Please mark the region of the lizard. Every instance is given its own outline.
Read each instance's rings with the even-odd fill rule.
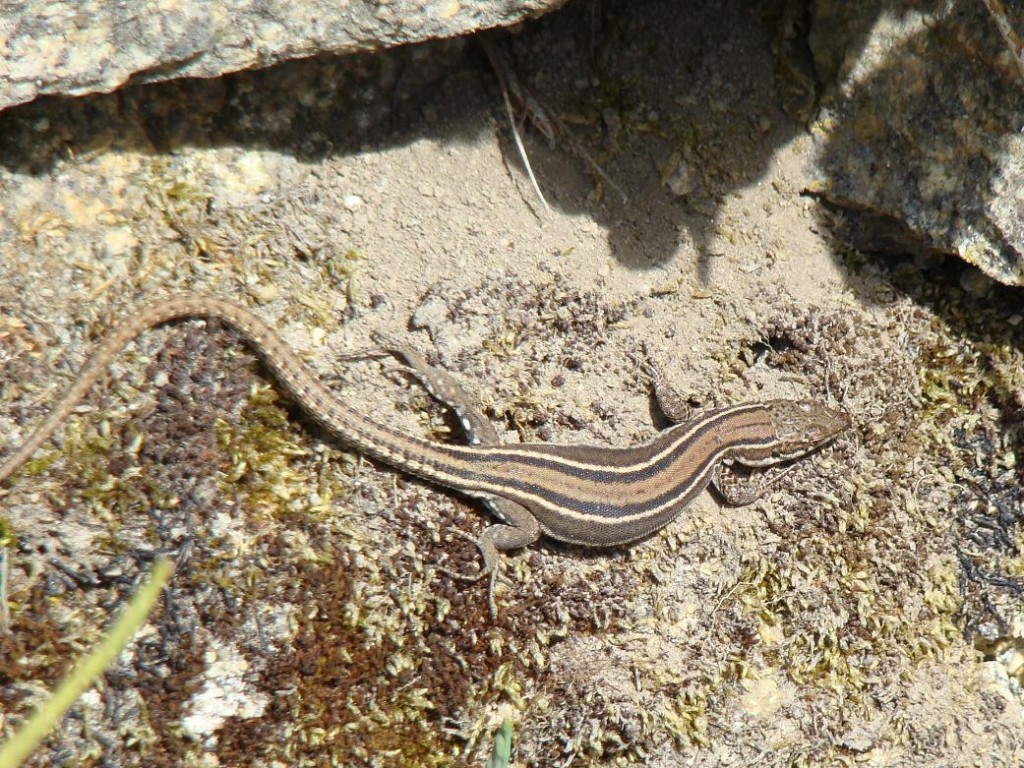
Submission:
[[[181,294],[145,305],[128,314],[103,337],[80,372],[35,430],[0,463],[1,485],[59,428],[118,353],[147,329],[185,318],[214,318],[234,328],[262,358],[295,403],[326,432],[377,461],[484,502],[499,520],[485,528],[476,541],[483,561],[473,579],[489,577],[488,603],[492,618],[498,612],[493,594],[502,552],[529,546],[545,535],[562,542],[591,547],[618,547],[646,538],[670,524],[695,497],[712,484],[731,505],[749,504],[766,491],[765,477],[740,477],[736,467],[769,468],[806,455],[829,442],[852,425],[846,412],[809,399],[748,402],[712,409],[692,418],[678,396],[656,375],[652,375],[656,398],[673,425],[647,441],[626,448],[537,442],[504,444],[484,414],[471,406],[472,399],[448,373],[430,366],[419,353],[390,341],[387,350],[403,358],[428,392],[454,409],[468,438],[468,444],[440,443],[413,436],[366,416],[343,401],[316,376],[271,326],[243,306],[223,299],[196,294]]]

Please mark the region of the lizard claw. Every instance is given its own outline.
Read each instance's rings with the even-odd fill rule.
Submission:
[[[503,577],[500,559],[489,558],[481,542],[465,532],[456,528],[447,528],[449,532],[473,542],[481,551],[483,561],[480,567],[473,573],[461,572],[441,566],[436,566],[435,571],[455,580],[470,583],[475,583],[486,577],[489,578],[488,591],[488,603],[489,611],[492,621],[497,619],[497,607],[495,597],[495,587],[499,579]],[[510,581],[503,579],[507,585]]]

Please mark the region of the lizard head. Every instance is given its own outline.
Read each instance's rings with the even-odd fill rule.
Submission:
[[[772,451],[773,459],[784,460],[798,457],[810,452],[833,439],[852,425],[851,418],[843,411],[813,400],[775,400],[766,403],[777,437],[777,442]]]

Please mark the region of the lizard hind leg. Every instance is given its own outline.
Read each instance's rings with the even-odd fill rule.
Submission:
[[[482,566],[474,573],[463,573],[440,567],[439,572],[457,580],[474,582],[488,577],[488,606],[492,620],[497,618],[495,587],[502,571],[501,553],[528,546],[541,538],[541,527],[529,509],[514,501],[500,497],[488,496],[483,499],[490,510],[502,522],[491,525],[484,529],[475,541],[482,556]],[[407,371],[418,380],[431,396],[454,410],[470,445],[500,445],[502,441],[493,425],[483,413],[477,400],[450,374],[429,364],[421,354],[405,345],[381,334],[377,334],[374,339],[382,348],[403,359],[408,366]],[[468,534],[455,529],[458,535],[471,539]]]
[[[451,408],[457,415],[466,438],[471,445],[501,445],[501,440],[493,425],[484,415],[480,407],[478,399],[471,394],[450,374],[442,369],[430,365],[419,352],[383,334],[378,333],[374,335],[375,342],[381,345],[381,349],[388,352],[405,361],[407,367],[402,370],[415,378],[433,398]]]
[[[446,568],[438,568],[439,572],[456,580],[472,582],[488,577],[488,608],[492,620],[497,619],[497,606],[495,596],[495,586],[502,573],[503,563],[501,553],[528,546],[540,538],[541,530],[536,518],[522,505],[504,498],[491,498],[486,500],[488,507],[504,522],[491,525],[484,529],[477,539],[458,529],[452,529],[454,533],[475,542],[482,556],[482,564],[475,573],[463,573]]]

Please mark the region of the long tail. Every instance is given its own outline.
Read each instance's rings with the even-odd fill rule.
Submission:
[[[368,455],[388,463],[403,459],[392,448],[396,443],[414,449],[420,460],[410,469],[431,479],[435,473],[430,470],[444,462],[445,447],[398,433],[388,427],[375,423],[339,400],[305,365],[272,328],[247,309],[226,301],[206,296],[184,294],[157,302],[125,318],[100,343],[75,380],[34,432],[0,464],[0,484],[12,475],[56,430],[102,374],[109,363],[125,346],[143,331],[173,320],[191,317],[214,317],[237,329],[270,367],[283,387],[309,415],[333,434]]]

